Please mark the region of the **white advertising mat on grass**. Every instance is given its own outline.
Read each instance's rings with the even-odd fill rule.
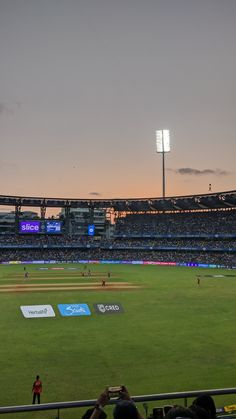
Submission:
[[[55,313],[51,305],[34,305],[30,306],[20,306],[20,308],[24,317],[27,318],[36,318],[51,317],[55,317]]]

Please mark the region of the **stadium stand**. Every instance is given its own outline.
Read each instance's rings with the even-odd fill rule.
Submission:
[[[229,267],[236,267],[236,192],[226,192],[220,194],[160,199],[138,200],[117,200],[109,201],[95,200],[91,201],[83,200],[59,200],[35,198],[0,197],[0,205],[6,205],[10,203],[15,206],[15,212],[5,213],[0,219],[0,262],[14,261],[45,260],[65,261],[94,260],[108,260],[143,261],[169,263],[204,264],[211,264]],[[18,225],[21,219],[37,218],[37,214],[29,211],[21,213],[21,205],[32,206],[36,204],[40,206],[41,214],[45,216],[46,207],[62,205],[63,210],[60,218],[62,226],[61,234],[27,234],[19,234]],[[88,224],[97,222],[99,226],[94,237],[88,236],[87,231]],[[106,215],[111,211],[114,216],[114,224]]]

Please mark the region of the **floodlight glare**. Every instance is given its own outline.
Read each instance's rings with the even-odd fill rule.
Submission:
[[[170,152],[170,139],[169,130],[165,129],[163,130],[156,130],[156,149],[157,153],[161,153],[162,155],[162,170],[163,178],[162,182],[163,186],[162,191],[163,189],[163,193],[162,195],[164,199],[165,197],[165,153]]]
[[[169,130],[165,130],[167,129],[163,130],[156,130],[156,149],[157,153],[163,153],[170,152],[170,137]]]

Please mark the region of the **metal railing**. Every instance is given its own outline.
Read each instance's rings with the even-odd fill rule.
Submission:
[[[190,398],[194,398],[203,394],[207,394],[213,396],[236,394],[236,388],[225,388],[223,389],[215,389],[205,390],[165,393],[155,394],[149,395],[133,396],[132,400],[138,403],[141,402],[150,402],[164,400],[184,399],[184,405],[187,406],[187,400]],[[60,415],[60,410],[65,409],[75,408],[90,407],[95,405],[96,400],[91,400],[76,401],[62,402],[48,403],[36,405],[30,405],[12,406],[0,407],[0,414],[40,411],[57,410],[57,418],[59,419]],[[116,404],[117,400],[112,398],[109,402],[109,405]]]

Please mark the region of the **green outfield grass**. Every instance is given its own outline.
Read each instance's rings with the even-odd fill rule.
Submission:
[[[202,277],[200,286],[197,285],[196,275],[217,275],[235,273],[223,270],[150,266],[114,265],[91,265],[92,279],[82,278],[80,272],[68,271],[38,271],[38,265],[27,266],[30,276],[27,284],[87,282],[98,281],[94,273],[106,274],[109,268],[112,274],[111,281],[128,282],[134,285],[140,285],[140,289],[112,291],[104,290],[81,290],[17,292],[17,285],[23,284],[23,267],[20,265],[0,266],[0,285],[15,285],[15,291],[0,293],[0,353],[1,367],[0,382],[2,406],[24,404],[30,404],[32,383],[36,374],[41,376],[44,389],[41,402],[49,402],[92,399],[107,385],[126,384],[133,395],[151,394],[156,393],[229,387],[234,387],[236,382],[235,355],[236,307],[235,301],[236,289],[236,277]],[[25,319],[20,310],[20,305],[37,305],[40,304],[51,304],[56,312],[56,318],[32,319]],[[93,314],[89,317],[61,317],[56,307],[61,303],[88,303]],[[117,302],[123,304],[124,314],[102,316],[94,313],[93,304],[102,302]],[[38,415],[25,414],[16,416],[29,418],[54,417],[51,412]],[[230,403],[236,400],[233,396],[224,396],[218,404]],[[80,417],[79,412],[73,411],[73,416],[69,411],[62,414],[61,418]],[[82,270],[83,266],[78,264],[78,270]]]

